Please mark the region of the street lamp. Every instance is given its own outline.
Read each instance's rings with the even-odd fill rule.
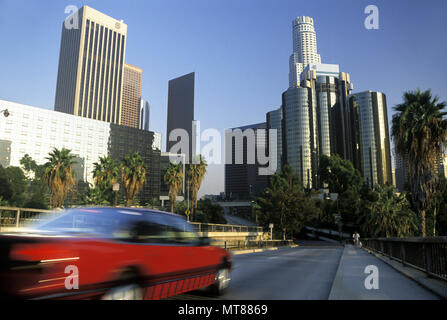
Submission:
[[[7,109],[0,111],[0,113],[2,113],[3,114],[5,118],[9,117],[10,113],[9,113],[8,109]]]

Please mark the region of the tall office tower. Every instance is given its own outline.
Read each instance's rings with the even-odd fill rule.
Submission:
[[[405,185],[409,180],[408,156],[400,156],[395,150],[395,173],[396,187],[400,192],[404,191]],[[439,157],[435,162],[435,170],[434,174],[444,176],[442,177],[447,177],[447,155],[444,150],[439,156]]]
[[[266,116],[267,120],[267,129],[272,130],[270,129],[277,130],[277,138],[275,142],[277,147],[277,172],[281,171],[283,161],[282,142],[282,128],[283,116],[283,112],[282,107],[278,109],[270,112],[268,112]],[[270,145],[272,142],[270,141],[268,132],[266,133],[267,143],[267,150],[270,150]]]
[[[391,161],[390,142],[388,121],[387,106],[385,94],[378,92],[367,91],[354,94],[352,96],[359,109],[360,123],[360,143],[361,167],[364,178],[372,187],[377,184],[392,184],[392,170]]]
[[[122,93],[127,29],[127,25],[87,6],[84,6],[65,21],[78,18],[79,28],[67,28],[64,21],[62,33],[57,84],[54,110],[74,115],[119,124],[121,120],[121,109]]]
[[[407,164],[408,158],[407,156],[403,157],[398,154],[395,151],[395,161],[396,181],[396,187],[400,192],[404,191],[404,189],[405,185],[408,180],[408,166]]]
[[[124,66],[123,87],[123,91],[121,109],[121,125],[135,128],[139,128],[139,116],[141,104],[142,88],[142,78],[143,70],[135,66],[125,63]]]
[[[318,144],[317,105],[315,89],[311,88],[293,87],[287,90],[283,95],[283,103],[282,107],[283,113],[283,134],[282,138],[283,156],[284,162],[288,163],[300,177],[304,187],[308,189],[317,188]]]
[[[231,163],[225,163],[225,193],[230,200],[250,200],[261,193],[268,186],[268,176],[264,175],[259,175],[260,164],[256,161],[257,158],[258,148],[265,148],[267,143],[266,139],[266,135],[260,135],[258,129],[266,130],[266,123],[261,123],[232,129],[233,133],[231,144],[231,151],[226,149],[226,152],[231,152],[232,157]],[[233,131],[238,129],[241,130],[240,139],[236,138],[238,134]],[[249,142],[255,143],[255,145],[249,145]]]
[[[139,123],[139,129],[144,130],[149,130],[150,120],[150,106],[149,102],[142,99],[141,100],[140,106]]]
[[[349,74],[343,72],[339,72],[339,66],[330,64],[309,64],[304,70],[301,77],[301,86],[315,89],[317,97],[317,113],[318,137],[318,157],[322,154],[330,156],[337,154],[344,159],[349,160],[359,167],[359,155],[358,116],[357,109],[349,103],[349,96],[353,88]]]
[[[178,129],[183,129],[189,134],[189,150],[184,150],[182,153],[186,155],[186,161],[191,161],[193,155],[192,152],[192,124],[194,120],[194,103],[195,73],[191,73],[169,81],[168,106],[167,124],[166,147],[166,152],[171,152],[172,147],[178,143],[175,141],[170,141],[170,135],[173,130]]]
[[[289,87],[300,86],[300,76],[306,66],[311,63],[321,64],[321,57],[317,52],[317,47],[316,34],[314,26],[314,20],[310,17],[302,16],[293,20],[293,53],[290,58],[289,63]]]

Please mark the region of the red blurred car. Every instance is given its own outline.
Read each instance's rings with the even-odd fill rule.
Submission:
[[[187,221],[178,215],[145,209],[97,208],[82,208],[69,210],[26,231],[10,234],[0,234],[0,292],[2,297],[25,299],[95,299],[116,300],[160,299],[197,289],[207,287],[217,295],[222,294],[229,284],[232,261],[230,253],[223,249],[211,246],[208,238],[200,238]]]

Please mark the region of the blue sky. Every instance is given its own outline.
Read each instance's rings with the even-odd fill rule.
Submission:
[[[143,69],[143,97],[151,102],[151,130],[163,133],[165,139],[167,108],[168,80],[193,71],[196,75],[196,119],[201,121],[201,129],[214,128],[222,131],[227,128],[265,121],[265,113],[280,106],[282,93],[288,87],[288,60],[292,50],[292,20],[299,15],[313,16],[316,25],[318,49],[324,63],[338,63],[342,71],[350,73],[356,92],[366,90],[382,91],[387,95],[390,120],[393,106],[401,101],[404,90],[430,88],[443,100],[447,100],[447,82],[444,77],[447,70],[446,12],[447,1],[414,1],[340,0],[336,1],[266,0],[160,0],[138,1],[94,0],[90,1],[32,0],[0,0],[0,98],[52,109],[54,102],[62,23],[66,16],[64,10],[67,5],[81,6],[86,4],[119,20],[123,19],[128,26],[126,61]],[[223,190],[223,168],[211,165],[202,193],[216,193]],[[368,30],[364,28],[364,8],[370,4],[378,5],[380,16],[380,30]]]

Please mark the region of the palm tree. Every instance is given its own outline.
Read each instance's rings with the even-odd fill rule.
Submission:
[[[191,192],[191,197],[193,210],[197,208],[197,203],[198,193],[200,189],[202,183],[207,171],[207,163],[200,154],[198,163],[189,164],[187,174],[188,178],[188,182]]]
[[[403,102],[393,109],[397,112],[394,116],[392,122],[392,136],[394,140],[397,154],[407,159],[411,196],[413,204],[418,212],[420,223],[420,233],[424,238],[426,235],[426,211],[430,203],[433,194],[436,181],[437,162],[447,141],[447,120],[443,119],[447,113],[443,111],[446,106],[446,102],[439,102],[439,97],[433,97],[430,90],[422,92],[418,89],[415,91],[411,91],[404,93]]]
[[[72,166],[76,163],[74,160],[75,156],[70,154],[71,151],[64,148],[60,150],[54,148],[47,158],[48,162],[44,166],[43,181],[47,182],[50,192],[50,205],[53,207],[61,207],[64,203],[66,197],[72,186],[75,186],[75,173]]]
[[[97,186],[104,182],[111,185],[115,184],[118,180],[119,176],[119,169],[114,160],[110,156],[106,156],[99,159],[99,163],[94,163],[93,177],[96,185]]]
[[[394,191],[394,187],[389,185],[378,185],[375,190],[378,197],[376,201],[369,203],[367,213],[361,225],[365,233],[373,237],[401,237],[412,236],[417,229],[416,224],[417,218],[413,211],[411,211],[409,202],[404,195],[396,195]]]
[[[98,163],[94,163],[93,177],[94,178],[95,186],[97,187],[102,198],[110,203],[114,202],[113,201],[113,185],[118,182],[119,176],[119,168],[113,159],[109,155],[104,157],[100,158]]]
[[[171,212],[174,212],[175,205],[177,196],[183,184],[184,176],[183,169],[183,165],[180,163],[176,164],[172,163],[168,166],[164,179],[165,183],[169,186],[169,195],[171,208]]]
[[[143,158],[137,153],[131,155],[127,155],[123,160],[121,167],[121,176],[124,187],[126,199],[126,206],[130,206],[131,203],[135,197],[141,189],[143,185],[146,180],[146,170]]]

